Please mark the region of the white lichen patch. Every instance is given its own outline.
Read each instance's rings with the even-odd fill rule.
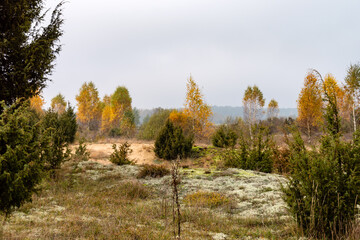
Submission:
[[[227,239],[227,235],[223,233],[209,233],[209,235],[211,235],[213,240],[225,240]]]
[[[45,222],[50,220],[53,221],[63,221],[64,219],[58,215],[65,211],[65,207],[64,207],[57,205],[51,205],[50,203],[50,205],[37,208],[30,209],[29,213],[25,213],[20,211],[16,211],[12,214],[11,221],[18,222],[24,221],[33,222]]]
[[[280,189],[280,184],[286,182],[285,178],[279,175],[262,173],[257,172],[231,168],[220,173],[217,170],[214,175],[208,174],[202,169],[187,169],[183,171],[180,188],[180,199],[189,194],[198,191],[220,192],[234,200],[235,204],[235,208],[234,213],[242,217],[265,217],[269,218],[287,215],[286,205],[282,199],[282,193]],[[141,180],[148,185],[152,186],[162,192],[172,192],[169,186],[170,176],[165,177],[153,179],[152,178]]]

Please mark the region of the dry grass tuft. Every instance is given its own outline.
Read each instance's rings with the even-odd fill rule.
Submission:
[[[190,194],[186,195],[184,199],[184,201],[187,205],[191,206],[204,207],[212,208],[221,207],[229,204],[231,201],[229,198],[222,194],[217,192],[213,192],[197,191],[197,192]]]
[[[139,172],[137,177],[140,178],[144,178],[148,176],[154,178],[158,177],[162,177],[171,173],[170,172],[165,166],[161,165],[151,165],[145,164],[147,165],[143,165],[141,170]]]

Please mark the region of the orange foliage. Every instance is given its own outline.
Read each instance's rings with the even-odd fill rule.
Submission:
[[[298,122],[303,126],[307,128],[308,136],[310,139],[311,135],[311,128],[319,125],[322,121],[322,108],[323,104],[321,94],[321,87],[316,76],[312,73],[308,73],[306,77],[305,76],[304,86],[300,93],[298,100]]]
[[[110,105],[105,105],[105,107],[103,109],[102,113],[101,130],[104,132],[106,132],[110,130],[112,125],[112,111]]]
[[[131,105],[132,101],[128,90],[124,87],[117,87],[114,93],[110,96],[105,96],[103,100],[103,104],[101,129],[103,132],[107,132],[112,128],[122,128],[123,131],[127,132],[131,132],[135,127]]]
[[[184,113],[191,118],[192,122],[192,129],[197,137],[207,137],[209,136],[212,124],[210,121],[210,118],[213,114],[210,106],[206,104],[201,93],[199,88],[195,82],[191,75],[187,83],[187,92]]]
[[[192,121],[189,115],[187,115],[184,111],[180,111],[174,110],[170,113],[169,118],[169,120],[174,124],[181,127],[185,133],[189,133],[191,131],[191,127]]]
[[[43,109],[42,108],[45,102],[43,98],[41,96],[37,95],[36,95],[30,98],[30,107],[34,109],[37,113],[41,114],[43,113]]]
[[[336,101],[339,110],[340,116],[344,119],[349,120],[350,116],[352,102],[350,101],[352,100],[349,94],[343,88],[339,87],[336,80],[334,76],[330,74],[327,74],[324,79],[324,84],[323,82],[322,90],[327,92],[329,96],[330,97]]]

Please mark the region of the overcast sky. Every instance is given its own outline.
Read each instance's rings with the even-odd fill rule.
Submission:
[[[61,40],[63,49],[57,59],[52,79],[43,93],[48,106],[52,97],[60,92],[75,106],[75,97],[84,81],[93,81],[99,91],[101,98],[106,94],[111,94],[117,86],[124,86],[128,88],[133,101],[133,107],[142,108],[167,107],[180,107],[184,104],[187,80],[191,74],[200,87],[208,104],[222,106],[241,106],[243,94],[247,86],[256,84],[264,94],[267,103],[273,98],[278,101],[280,107],[296,107],[296,101],[303,84],[304,78],[309,68],[315,68],[323,74],[331,73],[342,83],[349,65],[360,61],[360,1],[300,0],[174,0],[105,0],[101,1],[71,0],[64,5],[64,34]],[[51,5],[58,1],[48,0],[47,4]]]

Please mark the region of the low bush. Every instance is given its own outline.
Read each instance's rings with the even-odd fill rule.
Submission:
[[[79,142],[79,146],[75,149],[75,154],[74,156],[75,160],[80,161],[85,161],[89,160],[90,154],[90,153],[87,149],[87,145],[85,144],[83,139],[82,138]]]
[[[162,177],[171,173],[170,172],[165,166],[159,165],[151,165],[145,164],[147,165],[143,165],[137,176],[139,178],[144,178],[148,176],[151,177],[155,178],[158,177]]]
[[[128,155],[133,151],[130,148],[131,145],[127,142],[125,142],[119,146],[119,149],[117,149],[117,145],[115,144],[114,143],[112,147],[114,151],[110,156],[110,161],[115,164],[118,165],[123,165],[130,164],[134,163],[132,161],[128,159]]]
[[[274,148],[273,151],[273,170],[275,173],[282,174],[286,174],[290,173],[290,150],[287,148]]]
[[[157,157],[165,159],[170,160],[176,159],[177,157],[184,158],[188,157],[191,153],[193,142],[193,137],[185,137],[183,134],[182,127],[174,126],[172,122],[168,120],[165,125],[160,132],[156,139],[155,144],[155,148],[154,150]]]
[[[215,208],[224,206],[230,203],[230,199],[224,195],[217,192],[198,191],[193,193],[192,193],[185,196],[183,202],[184,200],[184,203],[190,206],[201,207]]]
[[[225,125],[221,125],[216,131],[214,135],[212,137],[212,142],[213,146],[222,148],[226,148],[231,147],[233,148],[236,144],[238,137],[234,131],[227,126]]]
[[[245,140],[243,136],[240,137],[239,145],[240,145],[239,149],[230,149],[223,152],[220,157],[223,159],[225,167],[230,167],[246,169],[259,171],[268,173],[272,172],[273,166],[273,155],[272,146],[273,144],[269,134],[268,130],[260,126],[261,127],[254,126],[253,131],[254,133],[254,137],[252,141]]]

